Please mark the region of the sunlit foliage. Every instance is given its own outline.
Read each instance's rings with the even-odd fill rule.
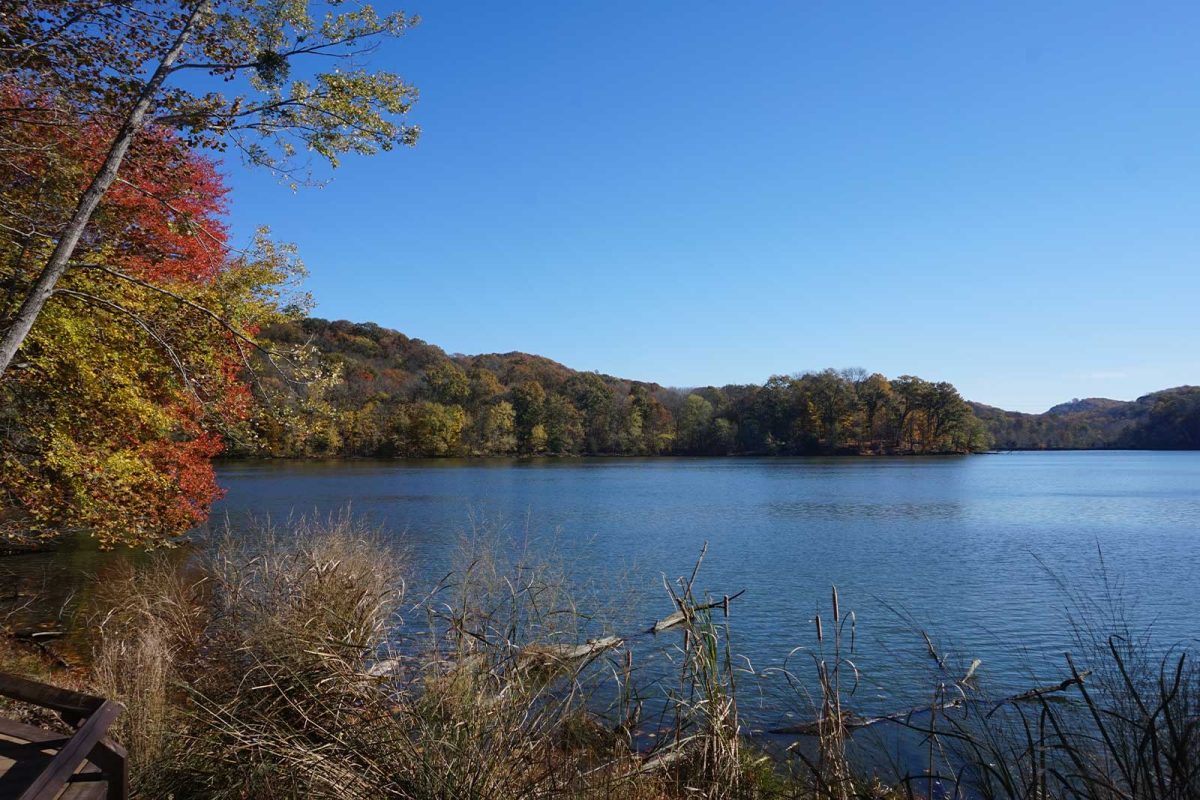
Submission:
[[[772,377],[764,385],[680,390],[573,370],[543,358],[517,353],[477,356],[448,356],[436,347],[375,325],[309,319],[273,326],[263,332],[267,339],[288,347],[311,341],[325,370],[341,377],[315,391],[284,396],[279,402],[298,423],[336,429],[316,442],[320,447],[264,429],[250,453],[289,456],[434,456],[619,454],[623,455],[856,454],[970,452],[988,446],[984,428],[951,384],[904,376],[893,380],[857,369]]]
[[[7,532],[38,536],[76,528],[93,532],[104,543],[145,543],[185,531],[203,519],[218,493],[210,459],[222,450],[223,436],[251,412],[252,396],[245,382],[245,364],[258,326],[281,318],[277,304],[298,269],[290,252],[262,238],[246,252],[231,252],[224,227],[225,191],[214,164],[167,131],[144,137],[131,153],[124,175],[93,216],[73,261],[0,385],[0,503]],[[42,231],[53,230],[69,212],[109,133],[104,120],[76,119],[60,108],[61,126],[13,125],[6,130],[7,148],[0,162],[4,201],[0,208],[0,327],[11,315],[54,241]],[[31,99],[28,94],[8,86],[3,101],[14,106]]]

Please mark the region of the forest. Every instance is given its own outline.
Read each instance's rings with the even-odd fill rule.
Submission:
[[[436,346],[377,325],[306,317],[272,324],[262,330],[262,341],[278,352],[292,354],[300,379],[288,379],[287,370],[271,369],[260,354],[256,395],[265,400],[231,441],[230,455],[262,457],[420,457],[541,455],[855,455],[958,453],[988,450],[1123,449],[1200,449],[1200,387],[1183,386],[1151,393],[1132,401],[1092,398],[1062,403],[1041,414],[1014,412],[963,400],[953,385],[905,375],[893,379],[857,368],[772,376],[764,384],[674,388],[572,369],[543,357],[526,354],[449,355]]]
[[[971,403],[974,413],[985,425],[997,450],[1120,449],[1183,450],[1200,449],[1200,386],[1181,386],[1151,393],[1130,401],[1095,398],[1076,400],[1058,405],[1041,414],[1012,412],[977,403]]]
[[[511,455],[720,455],[911,454],[968,452],[987,448],[986,432],[952,384],[907,376],[891,379],[859,369],[773,376],[765,384],[679,389],[571,369],[545,358],[526,354],[448,355],[437,347],[376,325],[307,318],[273,324],[262,330],[262,340],[303,366],[304,380],[288,380],[286,371],[260,370],[259,390],[266,398],[231,448],[232,454],[283,457],[421,457]]]

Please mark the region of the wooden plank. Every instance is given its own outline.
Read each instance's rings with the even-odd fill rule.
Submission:
[[[19,800],[54,800],[101,740],[112,723],[123,710],[121,705],[113,701],[103,701],[98,709],[92,713],[75,734],[53,757],[47,766],[19,797]]]
[[[106,737],[96,744],[89,756],[89,760],[100,768],[106,775],[108,779],[108,785],[107,796],[108,800],[125,800],[128,795],[129,777],[127,752],[120,744]]]
[[[102,782],[71,782],[59,796],[58,800],[104,800],[111,796],[109,788]]]
[[[0,735],[28,742],[58,742],[68,740],[72,734],[67,734],[52,731],[3,718],[0,718]]]
[[[87,716],[96,711],[106,701],[89,695],[48,685],[0,672],[0,694],[8,697],[79,718]]]
[[[37,744],[26,745],[23,752],[13,753],[17,757],[12,765],[0,777],[0,797],[9,798],[24,797],[24,793],[39,777],[51,763],[55,753],[44,753]]]

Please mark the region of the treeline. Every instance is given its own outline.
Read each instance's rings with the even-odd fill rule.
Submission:
[[[736,385],[683,390],[574,370],[544,358],[518,353],[472,356],[448,355],[436,347],[376,325],[310,318],[271,326],[261,336],[270,349],[310,356],[302,379],[287,380],[276,370],[260,369],[259,391],[267,396],[251,426],[234,438],[233,454],[285,457],[421,457],[507,455],[657,455],[950,453],[985,449],[988,444],[985,429],[951,384],[906,376],[893,380],[858,369],[773,377],[763,385]]]
[[[1133,401],[1121,401],[1099,398],[1076,400],[1054,407],[1041,415],[1005,411],[981,404],[971,404],[975,413],[987,427],[997,449],[1014,450],[1045,449],[1200,449],[1200,386],[1183,386],[1147,394]]]

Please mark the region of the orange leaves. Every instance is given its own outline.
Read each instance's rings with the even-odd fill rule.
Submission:
[[[242,373],[244,338],[274,314],[274,284],[284,279],[274,259],[230,254],[224,221],[227,191],[213,161],[195,152],[170,131],[150,130],[140,138],[88,227],[73,262],[21,348],[20,365],[0,378],[0,463],[5,469],[0,491],[0,514],[18,534],[44,534],[73,529],[87,530],[104,543],[150,544],[201,524],[219,493],[210,460],[223,449],[222,433],[249,416],[254,401]],[[13,313],[46,257],[44,242],[53,241],[112,137],[104,122],[75,117],[56,107],[52,127],[4,118],[0,135],[11,147],[0,150],[0,326]],[[0,103],[53,109],[51,99],[0,85]]]

